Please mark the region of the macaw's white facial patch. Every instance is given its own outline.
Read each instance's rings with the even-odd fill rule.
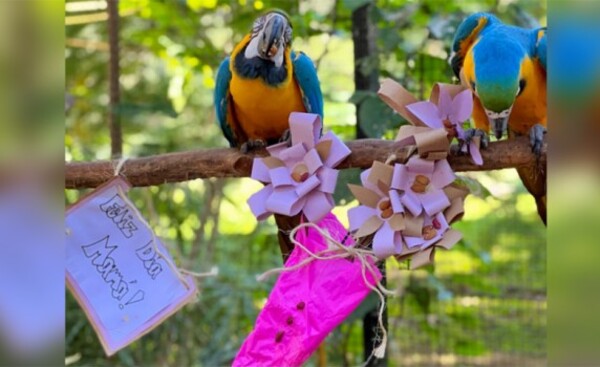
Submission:
[[[456,56],[456,52],[454,51],[453,50],[447,60],[448,65],[452,66],[452,61],[455,57]]]
[[[494,112],[486,109],[485,111],[488,118],[493,119],[503,118],[507,118],[510,114],[512,109],[512,105],[511,107],[507,109],[500,112]]]
[[[257,36],[253,37],[247,46],[244,55],[246,59],[251,59],[255,57],[259,56],[258,50],[259,44],[259,40],[261,36],[261,31]]]
[[[277,52],[271,59],[275,64],[278,68],[282,66],[284,58],[284,54],[285,50],[284,47],[279,47]]]

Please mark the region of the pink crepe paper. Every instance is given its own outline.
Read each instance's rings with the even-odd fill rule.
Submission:
[[[455,129],[458,139],[465,140],[465,132],[462,127],[462,123],[471,117],[473,106],[473,99],[471,89],[466,89],[459,93],[453,98],[445,87],[440,84],[439,93],[439,100],[437,105],[431,101],[422,101],[406,105],[406,109],[428,126],[432,128],[445,128],[445,123],[449,123]],[[468,147],[465,144],[462,148],[463,153],[469,152],[474,163],[478,165],[483,165],[483,160],[477,142],[471,141]]]
[[[322,123],[319,115],[295,112],[290,114],[289,121],[292,144],[289,148],[286,142],[267,147],[271,157],[254,159],[251,177],[267,184],[266,186],[249,198],[248,203],[253,213],[258,220],[263,220],[274,213],[289,216],[294,216],[302,212],[309,222],[315,222],[321,219],[334,208],[333,194],[337,183],[338,170],[332,169],[350,154],[350,150],[336,135],[330,132],[321,137]]]
[[[349,316],[369,293],[372,289],[365,283],[366,279],[372,287],[381,279],[381,275],[374,264],[370,264],[376,277],[368,271],[363,279],[361,262],[342,258],[325,260],[315,260],[295,270],[281,273],[273,289],[265,306],[259,314],[254,329],[244,342],[232,364],[234,367],[249,366],[301,366],[318,347],[330,332]],[[298,232],[296,239],[312,252],[317,253],[328,248],[326,241],[316,230],[309,228]],[[328,232],[334,240],[342,243],[347,234],[346,230],[333,214],[327,214],[317,225]],[[289,267],[296,265],[309,256],[297,245],[285,265]],[[347,246],[355,245],[349,235],[346,241]]]

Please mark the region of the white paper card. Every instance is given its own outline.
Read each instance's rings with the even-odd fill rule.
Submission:
[[[67,211],[66,220],[67,233],[66,248],[66,268],[68,285],[87,315],[98,335],[107,354],[111,355],[148,332],[194,297],[196,288],[192,278],[187,276],[184,283],[175,270],[160,254],[172,261],[163,245],[136,215],[136,208],[131,207],[123,198],[129,186],[125,180],[117,177],[84,198]]]

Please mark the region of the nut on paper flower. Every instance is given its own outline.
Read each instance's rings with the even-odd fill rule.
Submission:
[[[297,182],[303,182],[307,180],[309,176],[308,168],[307,168],[306,164],[302,163],[297,165],[296,165],[291,174],[292,178]]]
[[[425,226],[423,229],[423,238],[428,241],[429,240],[433,239],[437,234],[437,230],[432,226]]]

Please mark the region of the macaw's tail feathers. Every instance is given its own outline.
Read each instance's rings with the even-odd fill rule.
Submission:
[[[546,224],[546,170],[538,165],[534,164],[534,165],[518,168],[517,171],[524,185],[530,194],[534,197],[539,215],[545,226]]]

